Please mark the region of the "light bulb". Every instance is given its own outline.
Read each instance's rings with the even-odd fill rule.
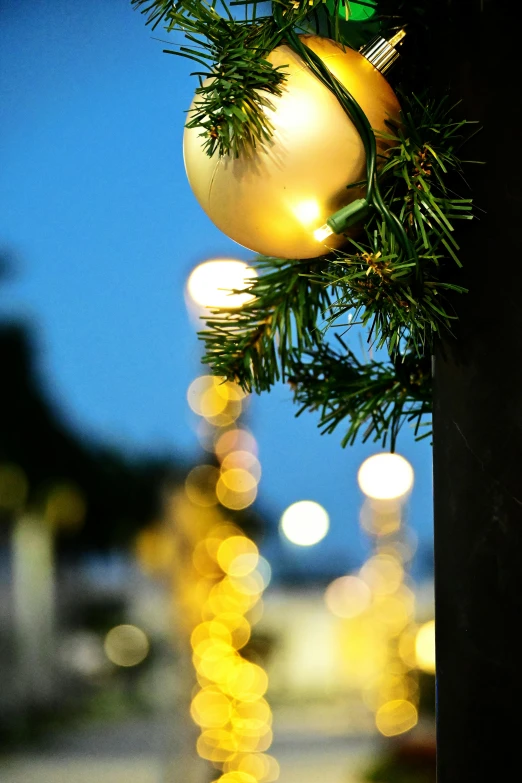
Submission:
[[[323,242],[330,236],[334,233],[328,224],[325,223],[324,225],[314,231],[314,238],[319,242]]]

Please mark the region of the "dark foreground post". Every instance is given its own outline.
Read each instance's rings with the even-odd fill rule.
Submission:
[[[522,126],[522,41],[516,19],[521,8],[514,2],[489,0],[461,0],[455,4],[460,21],[448,35],[451,46],[443,47],[454,77],[455,94],[464,96],[463,113],[468,119],[478,118],[485,128],[470,147],[472,155],[488,162],[470,174],[475,202],[487,212],[462,237],[462,257],[470,293],[457,301],[460,319],[456,342],[447,341],[435,358],[434,466],[438,720],[438,783],[499,783],[522,780],[522,177],[521,154]]]

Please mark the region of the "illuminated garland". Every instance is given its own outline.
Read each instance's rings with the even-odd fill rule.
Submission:
[[[249,432],[237,424],[242,411],[245,395],[236,385],[210,376],[201,376],[190,385],[187,396],[191,410],[202,419],[201,439],[205,447],[217,457],[221,467],[201,465],[192,470],[186,480],[185,493],[175,501],[174,517],[179,528],[181,519],[189,541],[188,562],[189,574],[178,580],[178,595],[181,600],[181,612],[189,618],[192,661],[198,682],[190,706],[192,719],[201,731],[196,745],[198,755],[212,763],[221,773],[216,783],[271,783],[279,777],[279,766],[276,760],[266,753],[272,742],[272,714],[265,695],[269,680],[262,667],[250,659],[245,651],[251,636],[251,628],[261,610],[261,598],[270,576],[269,564],[260,556],[256,544],[223,515],[223,507],[240,512],[255,501],[261,466],[255,455],[256,444]]]
[[[191,383],[187,395],[190,408],[200,418],[199,437],[204,448],[215,457],[218,464],[199,464],[188,473],[183,490],[174,492],[167,502],[164,524],[143,531],[137,542],[137,558],[146,572],[165,575],[172,580],[174,621],[180,632],[179,649],[184,659],[189,648],[195,681],[190,700],[190,714],[199,731],[196,748],[199,757],[211,763],[220,773],[214,783],[271,783],[279,778],[279,766],[275,758],[266,753],[272,742],[272,713],[265,696],[268,685],[267,674],[248,651],[252,628],[262,614],[262,594],[270,579],[270,566],[235,520],[235,515],[249,507],[255,501],[261,468],[255,453],[257,449],[254,437],[239,423],[246,396],[236,385],[211,376],[200,376]]]
[[[279,768],[275,759],[265,753],[272,743],[272,714],[268,703],[264,697],[268,684],[266,673],[260,666],[244,657],[240,651],[250,639],[251,622],[244,616],[253,611],[261,598],[264,582],[259,570],[255,566],[259,561],[257,546],[239,531],[224,527],[210,531],[203,544],[223,571],[223,577],[212,586],[202,607],[203,621],[194,628],[191,637],[194,664],[199,686],[191,705],[191,715],[201,731],[197,744],[197,753],[223,771],[219,783],[270,783],[278,778]]]
[[[416,725],[418,717],[418,680],[414,644],[416,627],[413,623],[415,597],[407,582],[407,567],[413,553],[405,540],[400,507],[383,512],[366,503],[361,514],[361,523],[364,531],[372,537],[372,554],[356,573],[337,578],[328,586],[324,599],[330,612],[341,620],[341,647],[346,667],[356,676],[355,681],[360,688],[362,700],[373,714],[376,727],[383,736],[397,736],[410,730]]]

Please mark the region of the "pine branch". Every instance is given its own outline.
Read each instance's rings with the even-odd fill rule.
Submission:
[[[322,344],[302,352],[294,351],[289,358],[289,380],[294,390],[294,401],[301,406],[297,415],[301,415],[306,410],[320,412],[319,426],[323,433],[331,433],[343,422],[348,422],[347,430],[342,440],[342,447],[353,443],[361,430],[363,442],[372,437],[374,441],[380,440],[385,447],[388,442],[393,452],[400,427],[406,422],[412,423],[417,437],[429,436],[430,430],[419,436],[419,431],[431,411],[431,383],[430,358],[425,356],[420,362],[416,355],[410,354],[396,357],[394,362],[370,361],[362,364],[340,337],[336,335],[342,350],[338,352],[328,345]]]
[[[459,263],[452,221],[470,217],[471,202],[449,191],[448,176],[462,171],[456,149],[463,140],[464,123],[452,122],[446,103],[414,98],[404,100],[404,123],[387,137],[393,143],[379,175],[383,197],[405,226],[418,257],[406,260],[387,224],[370,215],[362,238],[350,240],[349,248],[312,261],[259,260],[260,276],[249,289],[255,298],[239,311],[217,312],[201,335],[207,347],[204,359],[217,374],[239,382],[246,390],[265,391],[281,378],[291,380],[300,409],[321,410],[320,424],[324,432],[331,432],[346,418],[348,422],[343,444],[351,443],[360,432],[394,446],[399,428],[410,421],[418,434],[422,419],[430,412],[431,394],[428,358],[435,335],[450,328],[455,316],[447,295],[466,290],[445,278],[449,263]],[[387,348],[391,361],[360,363],[343,341],[343,353],[335,352],[324,339],[329,329],[344,325],[347,331],[355,322],[367,328],[368,342],[377,348]]]
[[[383,135],[391,145],[378,176],[383,199],[405,228],[417,259],[406,259],[386,221],[378,222],[376,214],[370,215],[365,226],[365,238],[351,239],[347,250],[337,251],[324,277],[335,288],[336,297],[328,323],[335,324],[345,312],[355,310],[357,319],[369,328],[370,338],[378,348],[386,346],[391,353],[398,350],[416,351],[421,355],[430,348],[436,335],[449,329],[456,316],[448,301],[448,292],[463,293],[465,288],[443,279],[449,262],[461,266],[458,256],[459,247],[454,234],[454,221],[472,219],[472,202],[450,192],[448,180],[462,174],[461,162],[455,150],[464,142],[469,121],[453,122],[446,97],[439,101],[402,96],[402,125]]]
[[[153,30],[161,23],[167,20],[170,14],[176,10],[179,4],[177,0],[131,0],[131,5],[140,10],[141,13],[147,16],[146,24],[150,24]]]
[[[202,361],[210,364],[214,373],[239,383],[244,390],[260,392],[270,389],[277,380],[286,380],[288,356],[295,350],[304,351],[321,342],[321,333],[317,323],[330,306],[329,290],[322,284],[313,281],[323,259],[314,259],[310,261],[288,261],[261,257],[254,265],[261,274],[243,291],[233,293],[249,293],[255,297],[239,310],[218,311],[206,321],[207,329],[199,333],[207,349]]]
[[[381,224],[373,233],[368,231],[366,244],[351,241],[357,252],[351,253],[337,251],[336,256],[322,273],[323,282],[329,281],[336,293],[327,322],[327,326],[339,326],[343,316],[349,314],[353,320],[368,328],[368,341],[378,349],[385,347],[392,354],[397,351],[411,350],[421,355],[430,349],[437,334],[445,330],[451,331],[451,323],[457,318],[446,296],[447,292],[463,293],[466,289],[453,283],[439,280],[439,263],[445,259],[442,254],[424,254],[421,246],[417,245],[417,258],[423,273],[423,280],[419,282],[416,275],[417,261],[405,261],[396,246],[394,237],[387,234],[385,225]],[[434,267],[430,276],[425,272],[429,263]]]
[[[464,181],[458,151],[469,131],[469,123],[452,120],[453,107],[446,101],[401,94],[402,122],[383,135],[389,147],[377,173],[374,135],[358,104],[296,33],[315,32],[342,40],[338,15],[341,0],[331,0],[327,12],[323,0],[275,0],[269,5],[251,0],[131,0],[153,27],[163,22],[168,30],[183,32],[188,44],[168,52],[191,59],[198,64],[197,104],[186,126],[199,129],[206,154],[235,155],[250,151],[270,140],[272,98],[281,94],[284,84],[284,68],[274,68],[266,57],[284,39],[331,91],[354,122],[363,140],[367,163],[367,189],[369,210],[364,227],[348,238],[344,248],[317,259],[301,261],[261,258],[255,264],[261,275],[246,288],[253,298],[240,309],[214,311],[201,335],[206,347],[205,360],[216,374],[237,382],[247,391],[263,392],[279,380],[291,380],[300,410],[319,410],[322,430],[330,433],[344,420],[348,421],[343,446],[358,437],[380,439],[394,447],[399,429],[406,421],[414,424],[416,435],[431,406],[429,356],[434,339],[456,319],[449,296],[466,290],[453,281],[455,268],[460,266],[459,247],[455,238],[455,221],[472,219],[471,200],[454,192],[454,181]],[[408,23],[417,51],[419,82],[430,69],[423,61],[423,48],[429,41],[429,18],[439,10],[434,0],[412,7],[408,0],[379,0],[379,23],[388,28]],[[366,327],[369,344],[387,350],[391,361],[361,363],[341,339],[337,352],[327,341],[329,327],[338,327],[346,316],[346,330],[356,322]]]
[[[189,45],[163,51],[195,61],[202,69],[192,74],[199,77],[200,85],[196,90],[197,104],[187,123],[187,128],[200,128],[203,147],[210,157],[215,153],[237,157],[243,152],[251,151],[271,138],[273,130],[269,110],[274,108],[269,96],[281,96],[285,75],[283,67],[274,68],[266,58],[283,40],[286,29],[300,24],[320,0],[279,0],[275,2],[283,17],[284,25],[278,25],[271,14],[258,15],[257,3],[245,2],[228,3],[223,0],[208,3],[201,0],[131,0],[132,4],[147,16],[147,22],[154,28],[163,21],[168,32],[177,31],[184,34]],[[230,7],[234,5],[244,6],[245,10],[243,17],[233,14]]]

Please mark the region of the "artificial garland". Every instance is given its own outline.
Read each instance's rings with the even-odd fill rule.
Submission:
[[[306,34],[323,36],[352,49],[379,32],[382,41],[402,39],[405,28],[421,48],[430,20],[431,0],[413,9],[400,0],[353,2],[344,0],[275,0],[270,3],[187,0],[132,0],[154,26],[164,23],[168,31],[182,31],[190,44],[168,52],[192,59],[204,68],[186,128],[197,129],[199,145],[208,157],[225,161],[225,167],[242,158],[253,162],[262,150],[270,150],[275,105],[285,91],[285,67],[269,62],[276,47],[286,45],[301,58],[305,67],[335,96],[360,135],[366,159],[363,181],[346,183],[347,192],[357,188],[357,198],[329,218],[325,227],[340,225],[336,232],[345,236],[345,244],[308,259],[259,257],[253,263],[260,275],[247,286],[253,298],[240,309],[214,311],[201,335],[207,348],[204,359],[216,374],[239,383],[246,391],[262,392],[281,379],[290,383],[300,410],[319,410],[322,430],[329,433],[341,422],[348,420],[343,446],[358,437],[379,439],[393,450],[400,426],[407,420],[414,425],[417,438],[427,434],[420,429],[431,409],[431,353],[435,337],[450,328],[456,316],[447,295],[466,291],[452,280],[454,268],[460,266],[453,222],[471,218],[471,200],[455,194],[455,183],[463,180],[458,149],[468,133],[466,121],[453,119],[453,108],[446,97],[436,98],[417,91],[420,64],[413,68],[417,81],[403,67],[400,117],[387,122],[387,131],[374,132],[359,104],[307,42]],[[342,334],[357,324],[365,328],[369,344],[389,357],[359,360]]]

